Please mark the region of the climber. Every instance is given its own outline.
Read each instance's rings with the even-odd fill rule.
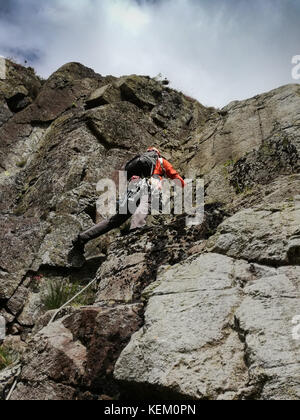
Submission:
[[[145,154],[137,156],[126,164],[125,169],[127,173],[128,188],[128,192],[124,200],[118,203],[118,212],[108,220],[105,220],[79,235],[73,243],[73,247],[79,252],[84,252],[84,247],[86,243],[96,238],[105,234],[114,229],[119,227],[132,217],[130,232],[145,227],[147,217],[149,213],[149,187],[153,193],[154,189],[158,193],[161,189],[161,183],[163,178],[178,179],[184,189],[186,183],[183,179],[167,160],[162,157],[160,151],[154,147],[150,147]],[[137,208],[132,216],[128,208],[130,200],[135,201]],[[125,206],[127,210],[124,212],[119,210]]]

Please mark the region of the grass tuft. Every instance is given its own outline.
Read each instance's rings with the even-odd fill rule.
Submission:
[[[56,280],[54,281],[50,281],[48,284],[47,290],[42,300],[43,306],[45,310],[53,310],[58,309],[61,307],[85,287],[77,283],[72,284],[66,281],[60,281]],[[93,291],[88,290],[74,300],[71,305],[77,307],[93,304]]]
[[[4,346],[0,346],[0,371],[17,363],[19,359],[19,355],[14,351]]]

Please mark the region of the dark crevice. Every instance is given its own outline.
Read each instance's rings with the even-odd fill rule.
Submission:
[[[190,116],[186,123],[187,126],[189,127],[190,126],[192,122],[194,117],[192,116]]]
[[[85,110],[89,110],[103,106],[107,105],[110,103],[103,98],[104,97],[99,97],[99,98],[92,100],[88,100],[86,104],[85,105]]]
[[[51,145],[48,150],[47,153],[49,153],[53,150],[59,146],[59,143],[58,143]]]
[[[85,264],[80,268],[55,267],[50,266],[46,265],[42,265],[39,269],[38,272],[32,273],[33,276],[37,276],[41,275],[42,276],[51,278],[52,277],[56,277],[69,278],[71,282],[87,283],[95,277],[98,270],[102,263],[103,263],[104,257],[96,257],[86,260]]]
[[[257,110],[259,121],[260,133],[261,131],[262,145],[264,142],[264,137],[263,128],[262,121],[260,113],[260,110],[264,109],[264,107],[261,107],[257,109]]]
[[[1,266],[0,267],[0,271],[2,271],[4,273],[8,274],[9,273],[6,269]]]
[[[142,383],[134,384],[130,382],[124,381],[120,381],[119,383],[121,390],[119,401],[132,401],[133,394],[135,401],[187,401],[192,399],[189,396],[182,394],[179,389],[174,388],[170,387],[164,387],[160,385],[154,385],[147,383]],[[201,397],[197,399],[198,401],[206,399]]]
[[[12,97],[8,99],[6,99],[7,104],[11,112],[16,113],[17,113],[23,110],[32,103],[31,99],[29,97],[22,93],[17,93]]]
[[[288,251],[288,265],[300,265],[300,246],[299,244],[295,244],[293,247],[292,245]],[[299,240],[300,242],[300,237]]]
[[[5,309],[8,302],[8,299],[0,299],[0,309]]]
[[[74,268],[71,268],[55,266],[56,267],[48,265],[45,264],[40,266],[38,271],[36,272],[32,272],[32,275],[39,275],[43,274],[51,276],[58,276],[67,277],[75,271],[78,269]]]
[[[120,89],[121,91],[121,100],[129,102],[146,112],[148,111],[150,112],[155,108],[156,104],[152,104],[148,102],[144,102],[138,98],[132,90],[125,85],[122,85]],[[156,99],[157,101],[161,99],[157,97]],[[160,95],[161,97],[161,92]]]
[[[26,272],[24,276],[23,276],[21,280],[14,290],[9,300],[13,297],[19,288],[23,285],[25,281],[29,276],[34,275],[34,272],[30,270]]]
[[[96,223],[97,221],[97,207],[95,203],[91,204],[87,207],[84,209],[84,213],[85,213],[92,219],[93,223]]]
[[[33,120],[32,122],[31,120],[31,125],[33,128],[48,129],[52,123],[54,121],[43,121]]]
[[[84,181],[87,174],[87,168],[83,168],[80,179],[80,182],[83,182]]]
[[[271,379],[266,373],[262,372],[257,376],[255,378],[251,378],[251,364],[252,366],[250,350],[248,346],[247,339],[248,332],[241,327],[240,321],[235,315],[234,321],[234,325],[232,328],[238,335],[239,339],[244,346],[244,361],[245,365],[248,370],[249,377],[249,381],[248,385],[252,392],[246,394],[242,399],[249,400],[261,400],[262,395],[264,388],[266,384]]]
[[[155,116],[152,119],[153,121],[159,128],[166,129],[168,125],[167,121],[162,118],[157,118],[159,117]]]
[[[16,318],[20,315],[19,313],[15,315],[16,314],[13,314],[9,308],[8,309],[7,305],[5,305],[4,308],[6,312],[10,315],[15,317]],[[9,323],[8,324],[8,325],[13,323],[11,322]]]

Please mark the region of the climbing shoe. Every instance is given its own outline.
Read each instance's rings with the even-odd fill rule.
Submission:
[[[68,255],[68,261],[71,266],[75,268],[82,268],[86,261],[84,255],[85,250],[84,249],[86,242],[81,239],[79,235],[72,243],[72,247]]]
[[[81,239],[80,235],[78,235],[78,236],[75,240],[74,239],[72,243],[73,247],[73,250],[79,254],[84,254],[85,250],[85,246],[86,242],[85,241]]]

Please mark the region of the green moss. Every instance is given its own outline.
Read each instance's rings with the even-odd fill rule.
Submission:
[[[14,211],[14,213],[16,216],[20,216],[24,214],[26,211],[25,207],[23,205],[19,205]]]
[[[266,144],[263,144],[260,150],[263,155],[267,156],[271,156],[273,153],[274,152],[270,144],[264,143]]]
[[[222,172],[226,180],[230,179],[229,178],[230,173],[229,172],[230,168],[231,168],[235,165],[236,161],[232,160],[229,160],[225,162],[223,166]]]
[[[241,195],[239,194],[244,194],[242,193],[246,190],[241,187],[240,186],[236,181],[235,183],[234,181],[233,186],[235,189],[236,194]]]
[[[226,180],[228,180],[230,175],[230,169],[232,169],[237,162],[237,160],[229,160],[225,162],[223,166],[223,171],[222,171],[224,176]]]
[[[23,159],[23,160],[17,162],[16,165],[16,166],[20,168],[24,168],[25,167],[27,163],[27,159]]]
[[[282,143],[285,148],[290,146],[290,142],[288,138],[284,138],[282,141]]]
[[[236,164],[236,160],[229,160],[225,162],[224,167],[227,168],[231,166],[234,166]]]
[[[252,195],[254,191],[254,189],[248,186],[246,186],[244,190],[242,192],[243,195],[246,196]]]
[[[206,248],[208,251],[213,248],[215,244],[216,244],[218,240],[221,235],[221,234],[222,233],[218,232],[216,233],[208,239],[206,244]]]

